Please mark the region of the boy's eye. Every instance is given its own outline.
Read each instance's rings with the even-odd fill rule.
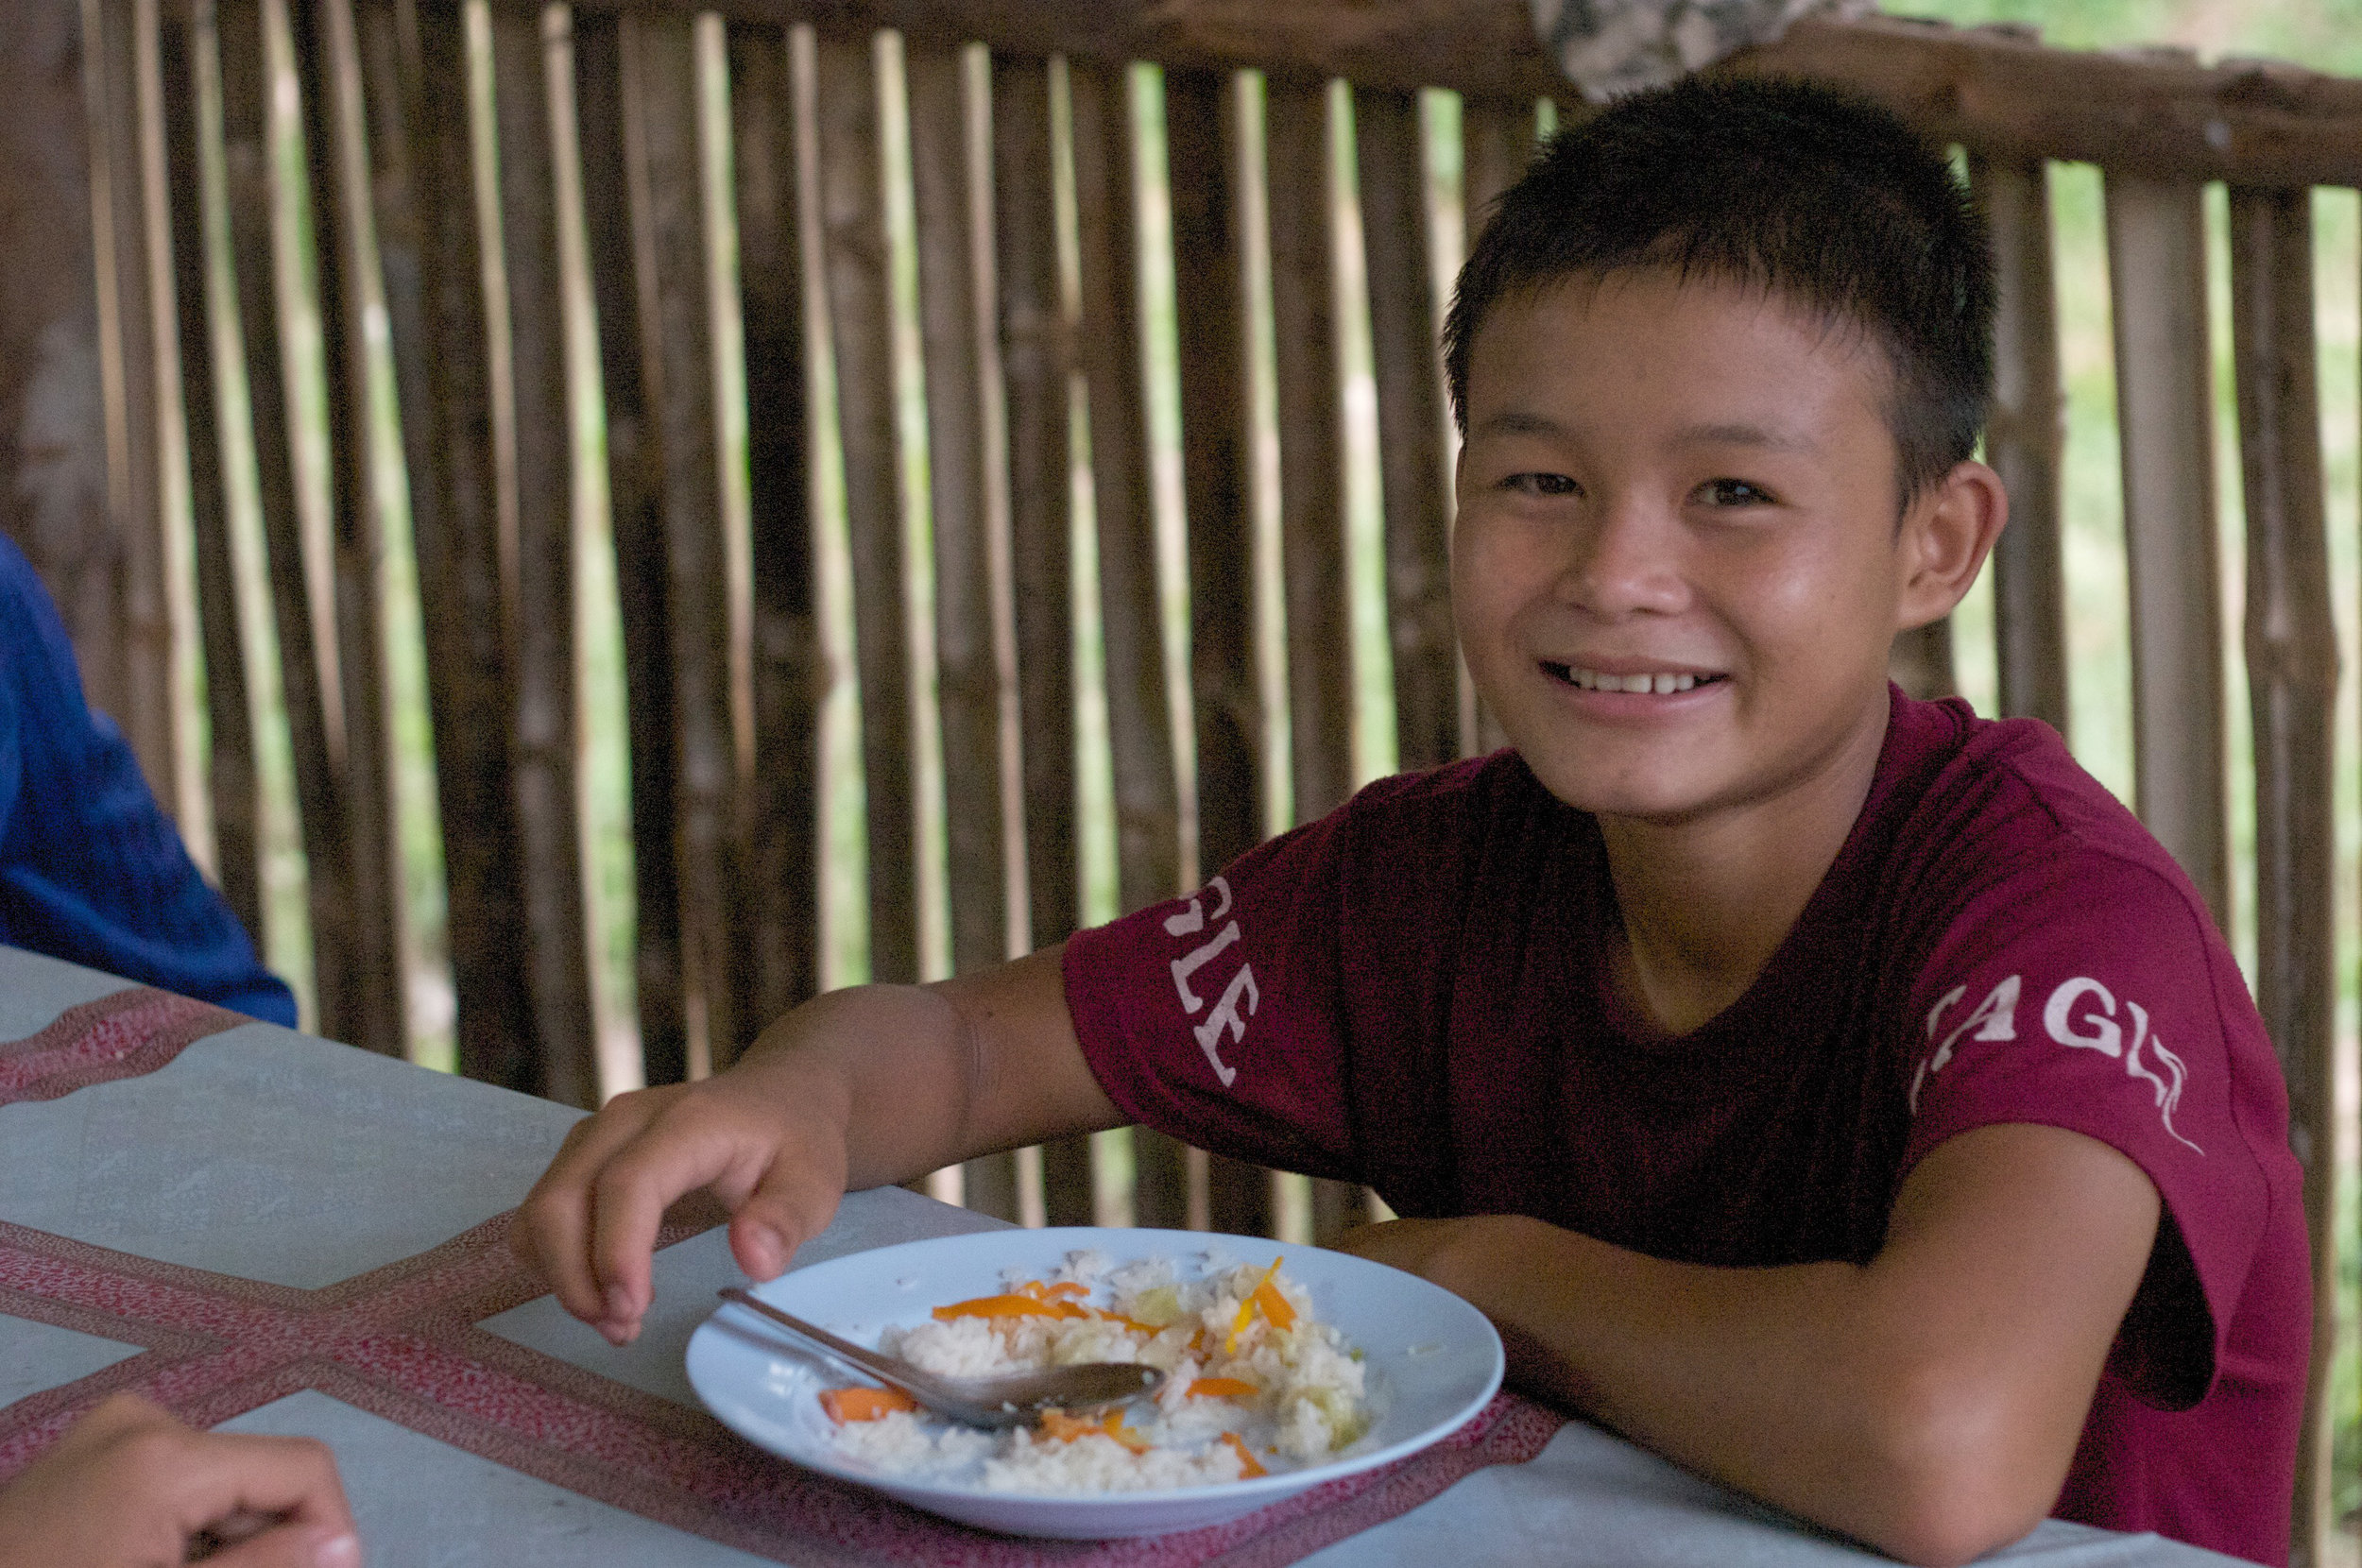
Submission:
[[[1724,478],[1707,481],[1695,493],[1697,498],[1715,507],[1738,507],[1772,504],[1775,499],[1771,493],[1751,482]]]
[[[1542,472],[1521,472],[1510,476],[1502,482],[1504,486],[1523,495],[1539,498],[1579,495],[1581,486],[1571,478],[1564,474]]]

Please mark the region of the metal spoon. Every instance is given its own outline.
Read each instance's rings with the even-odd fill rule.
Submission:
[[[1098,1408],[1156,1392],[1165,1378],[1163,1371],[1136,1363],[1086,1363],[1004,1377],[977,1379],[938,1377],[892,1356],[862,1347],[782,1311],[741,1288],[732,1287],[720,1289],[722,1299],[748,1308],[824,1350],[830,1356],[904,1391],[927,1408],[967,1424],[993,1429],[1035,1424],[1046,1407],[1069,1412]]]

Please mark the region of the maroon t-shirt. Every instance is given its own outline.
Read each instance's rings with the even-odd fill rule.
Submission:
[[[2056,1514],[2276,1563],[2286,1560],[2295,1445],[2311,1336],[2308,1249],[2282,1077],[2232,954],[2170,856],[2035,722],[1978,722],[1962,703],[1915,703],[1898,693],[1875,779],[1854,831],[1791,932],[1745,996],[1693,1034],[1654,1038],[1618,1004],[1604,963],[1618,918],[1594,820],[1553,798],[1513,752],[1372,784],[1338,811],[1251,851],[1202,892],[1072,938],[1065,959],[1065,990],[1088,1063],[1116,1105],[1137,1120],[1238,1158],[1367,1183],[1407,1217],[1519,1212],[1661,1258],[1728,1267],[1868,1260],[1879,1250],[1899,1185],[1920,1158],[1955,1133],[1995,1123],[2054,1124],[2116,1147],[2150,1175],[2165,1204],[2161,1238],[2104,1372]]]

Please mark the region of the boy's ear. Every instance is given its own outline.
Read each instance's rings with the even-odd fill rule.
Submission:
[[[1897,630],[1925,626],[1949,613],[1967,593],[2007,521],[2009,503],[2000,476],[1983,463],[1971,460],[1959,463],[1936,485],[1913,502],[1903,521],[1897,544],[1902,579],[1897,609]]]

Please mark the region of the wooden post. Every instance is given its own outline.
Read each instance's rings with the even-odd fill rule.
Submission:
[[[169,298],[159,298],[150,266],[152,233],[147,190],[163,170],[149,168],[149,121],[159,118],[142,57],[152,56],[157,10],[144,0],[83,0],[84,73],[92,113],[94,230],[98,275],[99,382],[106,410],[114,622],[101,665],[110,691],[107,706],[121,724],[156,795],[170,809],[178,807],[177,727],[172,700],[172,634],[165,606],[163,402],[159,396],[159,359],[171,335],[159,331],[159,306],[169,321]],[[161,155],[161,125],[153,148]]]
[[[2131,608],[2137,809],[2144,822],[2192,877],[2220,927],[2228,918],[2229,864],[2223,704],[2223,653],[2215,489],[2212,368],[2208,347],[2205,242],[2201,187],[2110,177],[2106,199]]]
[[[625,111],[634,123],[626,137],[642,168],[630,179],[642,379],[661,465],[659,489],[673,690],[674,825],[684,1013],[691,1067],[721,1068],[733,1060],[739,1041],[727,968],[733,915],[730,844],[736,824],[738,780],[722,495],[710,256],[693,19],[677,15],[636,17],[625,43],[631,75]]]
[[[1459,755],[1461,716],[1457,651],[1449,587],[1450,489],[1437,331],[1425,143],[1415,93],[1361,90],[1353,98],[1377,393],[1385,532],[1387,619],[1393,652],[1398,764],[1404,771],[1438,765]]]
[[[635,977],[644,1079],[651,1085],[684,1082],[689,1064],[681,971],[679,879],[675,842],[674,694],[660,496],[662,448],[642,367],[639,240],[631,213],[647,206],[645,155],[637,101],[637,50],[625,48],[637,22],[582,13],[575,22],[576,119],[606,414],[609,491],[627,700],[636,920]]]
[[[518,880],[516,800],[507,739],[513,708],[512,645],[504,593],[488,324],[468,116],[469,72],[464,26],[456,10],[368,1],[362,13],[363,68],[371,111],[372,190],[401,411],[443,837],[447,938],[455,988],[455,1056],[464,1075],[528,1093],[545,1092],[524,974],[516,951],[527,919]]]
[[[1005,494],[987,417],[985,321],[990,308],[989,186],[984,164],[989,144],[965,51],[950,44],[913,44],[906,57],[930,470],[929,503],[934,550],[937,702],[942,734],[951,947],[954,972],[967,973],[1003,963],[1010,956],[1010,781],[1005,776],[1001,697],[1015,674]],[[1010,1152],[970,1159],[964,1167],[965,1206],[1013,1221],[1020,1213],[1017,1161]]]
[[[1120,907],[1127,913],[1180,893],[1179,782],[1168,700],[1155,552],[1138,297],[1138,170],[1128,68],[1120,63],[1075,60],[1069,68],[1081,285],[1081,359],[1086,375],[1117,826]],[[1135,1137],[1138,1210],[1147,1223],[1172,1223],[1176,1209],[1186,1212],[1186,1179],[1172,1141],[1145,1133]]]
[[[316,225],[315,274],[326,370],[326,410],[330,445],[330,520],[334,566],[332,601],[342,719],[343,803],[348,815],[352,1020],[347,1042],[396,1057],[407,1053],[405,906],[394,804],[393,720],[383,617],[383,543],[375,497],[370,383],[365,318],[373,295],[374,243],[369,210],[369,179],[354,20],[349,0],[317,0],[294,9],[294,38]]]
[[[1472,248],[1499,196],[1521,177],[1535,152],[1537,118],[1534,101],[1472,96],[1463,99],[1462,128],[1463,150],[1463,213],[1467,246]]]
[[[491,20],[503,272],[507,284],[510,384],[515,436],[516,603],[509,617],[515,660],[510,757],[517,838],[513,853],[524,922],[523,978],[538,1092],[574,1106],[595,1108],[599,1095],[580,768],[583,745],[577,662],[573,450],[546,25],[564,26],[570,12],[556,9],[542,13],[495,11]]]
[[[1205,881],[1267,836],[1265,728],[1257,658],[1251,398],[1246,371],[1248,313],[1242,178],[1243,92],[1237,74],[1181,69],[1165,75],[1165,111],[1174,250],[1184,497],[1189,542],[1192,724],[1195,743],[1198,877]],[[1188,1223],[1190,1192],[1186,1154],[1178,1141],[1144,1129],[1135,1133],[1139,1222],[1175,1227]],[[1256,1192],[1262,1173],[1219,1161],[1208,1178]]]
[[[1071,390],[1076,366],[1070,309],[1062,284],[1054,183],[1055,160],[1050,60],[994,57],[991,82],[998,343],[1005,422],[1019,738],[1027,946],[1036,948],[1065,940],[1080,925],[1077,855],[1071,557],[1072,514]],[[1053,1226],[1094,1222],[1094,1189],[1089,1139],[1078,1137],[1043,1147],[1044,1216]]]
[[[916,716],[904,547],[906,499],[897,399],[879,78],[873,39],[866,31],[822,31],[818,43],[818,123],[825,277],[832,341],[854,592],[854,628],[860,690],[866,823],[871,979],[881,981],[914,981],[919,978],[914,767]]]
[[[728,32],[749,446],[752,738],[754,750],[741,850],[740,1028],[742,1042],[816,991],[818,982],[818,715],[830,675],[823,663],[813,588],[813,540],[805,336],[809,287],[803,213],[805,199],[789,38],[783,29],[740,23]]]
[[[1091,457],[1106,656],[1105,674],[1114,760],[1121,906],[1126,912],[1175,895],[1179,890],[1178,788],[1167,690],[1156,565],[1139,305],[1138,179],[1128,67],[1095,60],[1070,62],[1076,208],[1088,218],[1080,225],[1082,356],[1087,383]]]
[[[2046,163],[2039,160],[2013,162],[1971,158],[1971,183],[1991,223],[1999,297],[1995,349],[1995,399],[1985,439],[1986,459],[2001,477],[2010,496],[2010,519],[1993,557],[2000,714],[2038,718],[2064,735],[2069,724],[2061,533],[2064,409],[2059,357]]]
[[[259,946],[264,941],[258,825],[261,808],[254,748],[254,716],[230,525],[215,357],[215,315],[227,302],[215,299],[205,241],[227,198],[200,159],[200,127],[219,111],[199,89],[199,71],[215,72],[213,0],[183,0],[165,10],[161,42],[165,140],[180,347],[180,392],[188,441],[191,513],[210,741],[208,786],[214,838],[215,877],[226,899]]]
[[[274,192],[262,0],[221,0],[217,14],[231,242],[272,604],[306,869],[317,1031],[330,1038],[351,1040],[361,1029],[351,841],[343,776],[344,731],[334,641],[324,636],[308,578],[294,463],[294,431],[276,280],[281,262],[273,219]]]
[[[0,250],[9,261],[0,271],[0,529],[23,549],[50,588],[77,647],[87,694],[98,707],[115,707],[111,569],[114,523],[109,513],[107,432],[98,374],[100,356],[93,212],[91,119],[84,77],[81,9],[78,0],[24,0],[10,9],[9,46],[0,50],[0,87],[10,111],[0,118]]]
[[[2318,1566],[2327,1559],[2332,1503],[2330,1372],[2336,1346],[2335,977],[2335,697],[2340,670],[2331,601],[2316,373],[2310,192],[2234,188],[2231,194],[2232,298],[2248,558],[2245,644],[2253,715],[2256,797],[2257,1005],[2281,1059],[2289,1092],[2291,1143],[2305,1170],[2304,1197],[2313,1260],[2315,1341],[2298,1462],[2294,1529],[2294,1560]]]

